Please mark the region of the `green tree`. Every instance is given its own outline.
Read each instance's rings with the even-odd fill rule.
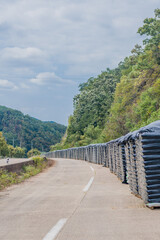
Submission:
[[[23,114],[19,111],[15,110],[2,106],[0,106],[0,131],[2,131],[4,136],[7,140],[7,144],[12,145],[14,145],[14,147],[18,146],[25,147],[28,151],[30,150],[32,145],[36,148],[40,150],[47,151],[49,151],[51,145],[55,144],[61,141],[61,139],[64,134],[66,130],[66,127],[60,124],[58,124],[54,122],[41,121],[32,117]]]
[[[32,150],[28,151],[27,156],[29,158],[33,156],[36,156],[41,154],[41,152],[37,149],[30,149]]]
[[[9,151],[8,150],[8,146],[4,137],[1,131],[0,134],[0,156],[4,156],[3,157],[8,155]]]
[[[155,17],[153,18],[146,18],[144,21],[144,25],[138,29],[138,33],[141,35],[147,35],[147,37],[143,42],[145,46],[146,44],[146,49],[151,49],[153,51],[153,55],[155,58],[157,63],[160,64],[160,9],[156,9],[155,12]]]
[[[12,157],[10,158],[14,157],[15,153],[15,149],[12,145],[8,145],[9,157]]]
[[[144,20],[144,25],[137,30],[140,35],[146,35],[147,37],[144,41],[144,48],[136,44],[132,50],[131,55],[127,57],[119,63],[117,68],[111,70],[107,68],[106,70],[96,77],[89,78],[88,81],[79,85],[79,94],[76,95],[73,100],[74,111],[72,116],[70,116],[66,133],[66,137],[57,148],[63,148],[86,145],[92,143],[107,141],[117,138],[129,132],[160,118],[160,108],[159,104],[160,100],[160,90],[159,92],[160,81],[159,77],[160,71],[160,9],[155,9],[155,18],[148,18]]]
[[[87,143],[91,143],[95,141],[95,136],[98,132],[100,133],[104,127],[106,116],[108,116],[110,107],[113,100],[116,83],[119,82],[121,75],[121,70],[122,65],[117,68],[112,70],[108,69],[100,74],[95,78],[89,78],[87,82],[79,85],[79,89],[80,93],[74,97],[73,102],[74,107],[74,111],[73,116],[70,116],[67,131],[67,136],[64,145],[68,144],[72,147],[73,146],[79,146],[83,145]],[[92,128],[92,134],[90,133]]]
[[[19,158],[24,158],[25,156],[25,150],[26,152],[25,148],[15,147],[14,152],[14,157]]]
[[[61,143],[57,143],[57,144],[50,146],[50,151],[60,150],[64,148],[63,147]]]

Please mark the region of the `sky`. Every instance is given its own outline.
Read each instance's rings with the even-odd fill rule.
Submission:
[[[23,112],[41,120],[53,121],[67,125],[68,118],[73,112],[73,98],[78,92],[78,84],[85,82],[91,77],[95,77],[107,68],[114,68],[127,56],[129,56],[136,43],[141,44],[144,37],[140,36],[137,32],[138,28],[143,25],[143,20],[147,17],[154,17],[154,9],[159,8],[159,0],[0,0],[0,105],[6,106]]]

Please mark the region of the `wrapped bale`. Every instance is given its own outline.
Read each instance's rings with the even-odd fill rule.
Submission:
[[[98,164],[99,155],[99,151],[97,143],[95,146],[96,152],[96,164]]]
[[[103,155],[104,153],[103,148],[103,144],[99,144],[100,152],[100,159],[99,164],[101,164],[102,166],[103,160]]]
[[[117,170],[117,176],[121,181],[121,173],[122,175],[121,170],[120,157],[120,151],[118,142],[116,142],[116,156]]]
[[[146,204],[151,207],[157,206],[160,207],[160,121],[157,121],[152,123],[147,126],[140,129],[135,142],[136,142],[137,165],[138,170],[138,172],[139,194]]]
[[[119,146],[119,156],[120,170],[120,174],[121,172],[120,178],[122,182],[123,183],[127,183],[127,177],[126,162],[126,157],[125,146],[122,142]]]
[[[139,131],[140,130],[127,134],[125,138],[126,142],[125,151],[126,149],[126,157],[127,169],[128,181],[131,192],[137,196],[139,195],[138,181],[138,177],[137,162],[136,147],[135,140],[137,135]]]
[[[90,146],[87,146],[86,149],[87,157],[87,161],[90,162],[91,161],[90,156]]]
[[[105,153],[105,149],[104,144],[100,144],[100,164],[103,165]]]
[[[99,144],[95,147],[97,147],[97,164],[100,164],[101,160],[101,156],[100,145]]]
[[[109,154],[108,156],[109,153],[108,146],[109,148],[108,143],[106,143],[105,146],[105,165],[108,169],[109,167]]]
[[[105,143],[104,145],[103,143],[102,152],[102,163],[104,167],[108,167],[108,163],[107,159],[108,161],[107,154],[107,143]]]
[[[109,148],[108,146],[108,152],[109,154],[108,153],[109,159],[109,168],[112,173],[113,171],[113,142],[115,141],[110,141],[108,144]]]
[[[116,166],[116,174],[118,178],[122,181],[123,169],[123,164],[121,164],[121,156],[120,158],[121,153],[121,149],[119,145],[119,142],[120,138],[119,138],[115,140],[114,147],[115,152]]]
[[[122,182],[123,183],[127,183],[127,177],[126,162],[126,158],[125,143],[125,136],[122,137],[117,140],[118,144],[118,157],[119,173],[119,177]]]
[[[93,163],[97,163],[97,150],[96,145],[93,145],[92,150],[93,148]]]
[[[130,162],[131,174],[132,190],[133,194],[137,195],[138,197],[139,193],[139,189],[138,184],[139,186],[138,179],[138,167],[137,163],[138,165],[136,154],[136,147],[135,140],[130,140],[128,143],[130,151]]]
[[[116,155],[116,142],[114,141],[112,145],[112,155],[113,169],[113,173],[116,174],[117,174],[117,165],[116,160],[117,162]]]
[[[139,184],[139,191],[141,196],[145,203],[151,206],[156,204],[156,205],[160,206],[160,132],[156,133],[157,132],[151,133],[144,133],[140,134],[138,139],[136,140],[137,152],[139,161],[138,162],[138,169]]]
[[[97,159],[96,158],[94,155],[94,145],[90,145],[90,162],[95,163],[93,162]]]
[[[88,147],[89,146],[85,147],[85,161],[89,161],[88,151]]]
[[[120,180],[121,178],[121,173],[122,175],[121,170],[121,166],[119,156],[119,149],[118,140],[120,139],[116,139],[114,143],[114,163],[115,173]]]
[[[133,191],[132,182],[131,171],[130,156],[130,147],[129,142],[126,142],[125,147],[126,162],[126,168],[127,182],[129,185],[131,192]]]

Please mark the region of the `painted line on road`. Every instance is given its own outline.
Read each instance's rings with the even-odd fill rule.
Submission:
[[[67,221],[67,218],[65,218],[60,220],[57,222],[57,223],[48,233],[43,239],[44,240],[54,240],[60,231],[63,227]]]
[[[90,167],[93,172],[95,171],[93,167],[91,165]]]
[[[94,179],[94,177],[91,177],[90,181],[88,183],[83,190],[85,192],[87,192],[92,184]]]

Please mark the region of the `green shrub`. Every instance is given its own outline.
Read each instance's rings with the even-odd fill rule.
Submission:
[[[4,189],[4,188],[13,184],[19,183],[30,177],[35,175],[39,173],[44,169],[47,167],[47,163],[46,158],[41,157],[37,156],[38,157],[33,157],[34,165],[23,166],[22,170],[19,174],[11,172],[9,172],[5,170],[0,170],[0,190]]]
[[[0,170],[0,190],[12,184],[17,183],[17,177],[18,177],[17,173],[9,172],[8,172],[5,170]]]
[[[38,166],[39,166],[43,163],[44,159],[43,157],[37,156],[35,157],[33,157],[32,160],[33,160],[35,165]]]
[[[28,151],[27,156],[29,158],[33,156],[36,156],[41,154],[41,152],[37,149],[30,149],[32,150]]]

